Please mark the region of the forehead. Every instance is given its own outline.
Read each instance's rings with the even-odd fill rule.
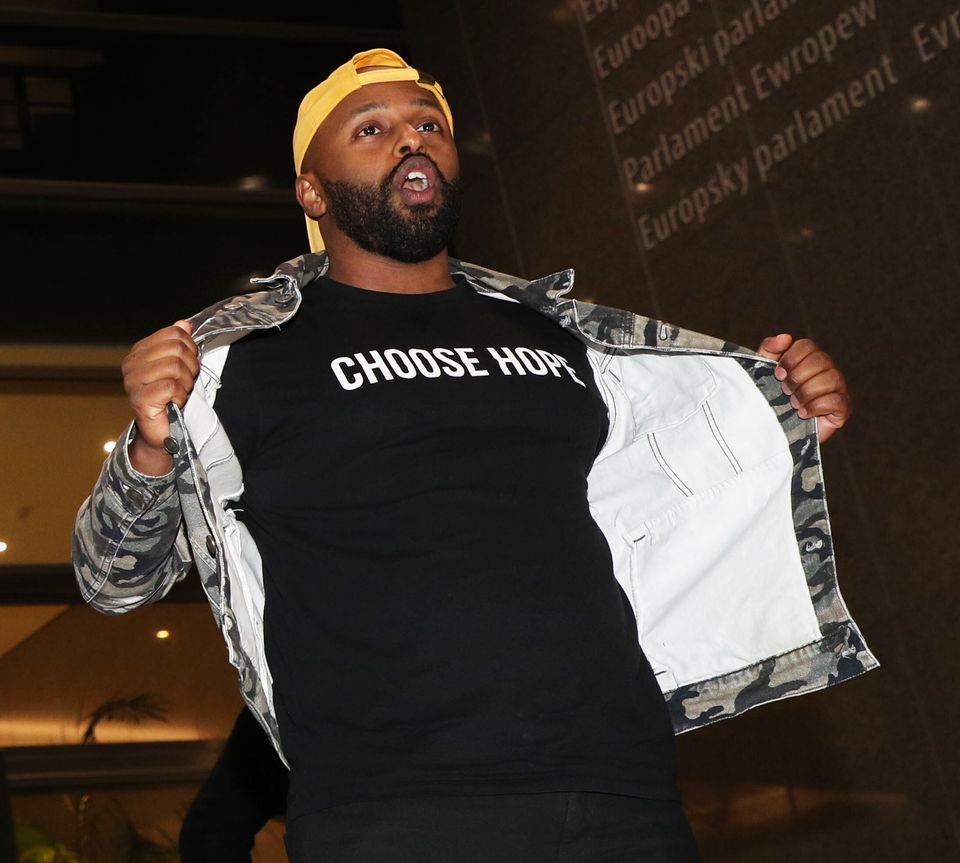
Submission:
[[[413,81],[401,81],[397,82],[383,82],[365,85],[347,95],[331,112],[321,125],[320,130],[333,130],[349,123],[367,110],[388,110],[392,108],[421,105],[435,108],[442,113],[442,109],[433,94]]]

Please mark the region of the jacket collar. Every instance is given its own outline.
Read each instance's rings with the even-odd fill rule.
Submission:
[[[756,357],[755,353],[738,345],[622,310],[567,298],[576,277],[572,268],[530,281],[450,258],[451,275],[462,275],[478,293],[497,293],[535,309],[600,350],[644,349],[717,354],[734,354],[745,357]],[[327,252],[305,254],[280,264],[271,276],[251,279],[251,284],[265,290],[232,298],[215,304],[192,318],[195,339],[200,343],[224,339],[231,341],[248,331],[282,324],[296,312],[302,299],[301,289],[328,271],[329,263]]]
[[[452,275],[463,275],[478,292],[499,292],[531,305],[544,304],[553,305],[573,288],[574,271],[569,269],[530,281],[450,258],[449,267]],[[289,289],[294,285],[301,289],[317,278],[326,274],[329,266],[328,254],[324,252],[308,253],[280,264],[270,277],[251,279],[251,283],[271,288]]]

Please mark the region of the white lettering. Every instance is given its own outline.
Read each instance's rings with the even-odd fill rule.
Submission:
[[[535,375],[540,376],[548,374],[548,369],[541,358],[531,349],[526,347],[517,347],[516,353],[528,370]]]
[[[446,348],[435,348],[432,352],[440,362],[442,366],[442,370],[445,375],[452,377],[463,377],[465,373],[463,366],[457,362],[453,350]]]
[[[525,375],[526,371],[511,349],[506,347],[502,348],[503,354],[499,354],[496,349],[488,346],[487,350],[499,364],[501,372],[505,375],[512,375],[510,368],[512,365],[518,375]]]
[[[436,379],[445,375],[449,377],[486,377],[492,373],[483,366],[474,348],[438,348],[428,349],[422,348],[373,350],[335,358],[329,363],[338,383],[344,390],[356,390],[364,384],[401,379],[408,380],[420,377]],[[496,361],[499,373],[506,376],[525,375],[563,377],[561,370],[566,371],[577,384],[585,386],[564,357],[546,350],[521,347],[486,348],[487,353]]]
[[[559,369],[563,367],[557,356],[545,350],[540,349],[537,352],[556,378],[560,376]]]
[[[354,366],[355,364],[350,357],[338,357],[331,362],[331,367],[338,381],[343,389],[348,390],[352,390],[361,386],[363,382],[362,378],[358,373],[354,373],[352,377],[348,379],[344,371],[344,366]]]
[[[406,379],[411,379],[416,377],[417,371],[407,355],[398,349],[388,349],[384,351],[384,357],[394,372],[399,378]]]
[[[474,349],[470,348],[454,348],[455,351],[466,368],[469,375],[474,376],[489,376],[489,371],[479,367],[479,359],[473,356]]]
[[[354,355],[357,361],[364,373],[369,383],[373,384],[379,382],[375,373],[379,370],[382,374],[385,380],[393,380],[393,375],[390,369],[378,351],[374,350],[369,353],[372,359],[368,360],[361,352]]]
[[[436,360],[429,351],[419,348],[412,348],[409,352],[409,357],[416,367],[419,372],[424,376],[430,378],[438,378],[441,374],[441,370]]]
[[[578,384],[585,387],[586,385],[577,376],[573,368],[569,364],[567,360],[561,355],[556,355],[557,358],[562,364],[573,380]]]

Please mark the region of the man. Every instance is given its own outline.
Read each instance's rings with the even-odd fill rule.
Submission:
[[[616,310],[569,300],[570,271],[530,283],[451,260],[447,253],[459,206],[459,168],[451,113],[439,85],[387,50],[359,53],[304,98],[293,138],[298,190],[313,253],[279,267],[264,291],[232,299],[142,340],[123,361],[124,380],[135,418],[78,517],[74,560],[84,597],[102,611],[116,614],[161,597],[194,560],[240,676],[243,695],[291,769],[287,843],[293,861],[689,861],[699,859],[676,792],[672,733],[851,677],[875,665],[837,591],[816,444],[845,423],[851,410],[843,377],[817,345],[785,335],[764,340],[763,355]]]

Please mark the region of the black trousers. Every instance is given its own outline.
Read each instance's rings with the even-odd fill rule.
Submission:
[[[450,796],[389,799],[345,805],[297,818],[287,825],[286,842],[290,863],[588,863],[700,863],[701,857],[679,801],[664,801],[590,792],[555,792],[464,797]]]

